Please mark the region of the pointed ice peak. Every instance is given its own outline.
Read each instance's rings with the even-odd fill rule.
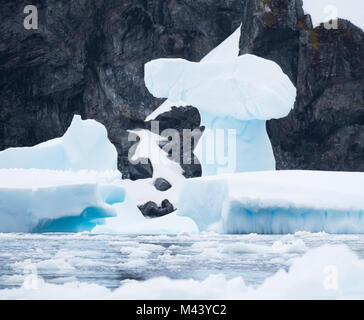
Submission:
[[[216,62],[233,59],[239,56],[239,45],[241,33],[241,24],[238,29],[225,40],[217,47],[208,53],[200,62]],[[147,117],[145,121],[150,121],[156,119],[159,115],[164,113],[170,111],[173,106],[179,107],[188,105],[189,104],[183,101],[174,102],[170,100],[166,100],[163,104]]]
[[[239,56],[240,46],[241,28],[241,24],[238,29],[230,36],[217,47],[214,49],[201,60],[201,62],[214,62],[228,60],[235,58]]]

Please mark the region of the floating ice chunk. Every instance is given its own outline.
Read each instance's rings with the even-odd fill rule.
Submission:
[[[87,171],[77,172],[69,172],[33,169],[1,169],[0,174],[0,232],[70,232],[91,231],[97,223],[103,223],[98,219],[118,215],[113,205],[125,201],[125,189],[121,186],[109,184],[116,179],[121,179],[120,172],[103,172],[105,173]]]
[[[86,297],[90,299],[150,299],[171,300],[191,299],[202,300],[207,299],[224,300],[235,299],[239,300],[250,299],[364,299],[364,281],[362,275],[364,271],[364,261],[345,245],[333,246],[326,245],[321,247],[310,250],[301,257],[294,259],[288,271],[281,270],[269,278],[262,284],[255,288],[247,285],[242,277],[228,279],[223,275],[211,275],[202,281],[190,279],[177,280],[164,277],[149,279],[145,281],[129,280],[123,281],[120,287],[114,290],[110,290],[102,286],[74,281],[61,285],[51,284],[40,278],[35,279],[36,286],[28,288],[24,285],[19,288],[0,290],[0,299],[82,299]]]
[[[115,148],[108,139],[107,132],[103,125],[93,120],[82,120],[80,116],[75,116],[69,128],[63,137],[51,140],[33,147],[25,148],[13,148],[0,152],[0,232],[67,232],[90,231],[104,218],[118,215],[112,205],[125,201],[125,189],[120,185],[112,182],[121,180],[121,174],[117,170],[117,153]]]
[[[180,199],[179,215],[188,216],[196,222],[200,231],[211,230],[224,233],[248,233],[275,234],[294,233],[300,231],[336,233],[364,233],[364,192],[362,187],[364,183],[364,173],[355,173],[300,171],[274,171],[268,172],[245,173],[187,180],[182,188]]]
[[[0,152],[0,168],[6,169],[11,168],[40,169],[63,170],[94,170],[98,171],[117,170],[117,152],[115,148],[108,139],[107,129],[102,125],[94,120],[82,120],[80,116],[76,115],[67,131],[63,137],[51,140],[33,147],[25,148],[11,148],[4,151]]]

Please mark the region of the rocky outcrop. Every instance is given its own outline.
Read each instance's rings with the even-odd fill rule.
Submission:
[[[150,159],[142,158],[140,158],[136,164],[131,163],[127,164],[126,162],[122,178],[125,179],[129,179],[133,181],[144,179],[152,178],[153,176],[153,170],[154,170],[152,165]]]
[[[139,209],[146,218],[156,218],[164,216],[169,214],[175,211],[175,209],[171,203],[167,199],[162,202],[161,206],[159,206],[154,202],[151,201],[141,206],[139,206]]]
[[[180,164],[183,170],[183,175],[187,178],[197,177],[201,176],[202,172],[201,164],[193,152],[195,147],[202,135],[204,128],[200,127],[201,119],[200,115],[197,109],[191,106],[187,106],[185,107],[172,107],[170,111],[164,113],[156,117],[155,121],[158,121],[159,132],[162,137],[166,138],[165,142],[161,141],[160,146],[163,147],[166,143],[170,144],[171,151],[175,148],[180,148],[180,153],[169,153],[170,159]],[[173,140],[169,141],[170,136],[168,130],[171,129],[178,130],[180,141]],[[151,130],[151,122],[147,122],[147,128]],[[178,147],[174,143],[179,143]]]
[[[364,33],[350,22],[339,20],[339,30],[326,30],[323,25],[313,29],[309,15],[305,15],[302,9],[302,0],[246,0],[245,5],[240,48],[242,53],[252,53],[277,62],[288,75],[297,88],[297,100],[294,109],[287,118],[271,121],[267,124],[276,157],[278,169],[301,169],[363,171],[364,167]]]
[[[169,190],[172,186],[166,179],[162,178],[158,178],[154,181],[154,185],[157,190],[163,192]]]

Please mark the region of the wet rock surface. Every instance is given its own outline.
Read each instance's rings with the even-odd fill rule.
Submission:
[[[122,179],[129,179],[133,181],[144,179],[152,178],[153,176],[153,167],[150,160],[145,158],[140,158],[142,159],[138,159],[138,163],[134,164],[130,163],[125,171],[128,173],[123,173]]]
[[[158,178],[154,181],[154,185],[156,189],[163,192],[169,190],[172,186],[166,179],[162,178]]]
[[[175,211],[175,209],[173,205],[167,199],[162,202],[161,206],[159,206],[154,202],[150,201],[143,205],[138,207],[139,209],[145,217],[150,218],[156,218],[164,216],[169,214]]]

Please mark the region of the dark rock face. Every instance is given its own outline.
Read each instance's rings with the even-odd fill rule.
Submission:
[[[23,23],[25,16],[22,12],[29,1],[23,0],[1,1],[0,20],[0,150],[10,147],[30,146],[63,135],[70,123],[74,114],[79,114],[84,118],[96,119],[107,127],[110,139],[117,149],[119,156],[119,169],[128,176],[129,172],[127,130],[145,127],[144,118],[163,102],[150,95],[144,84],[144,64],[149,60],[162,57],[178,57],[198,61],[236,29],[240,25],[242,5],[240,0],[219,1],[203,0],[58,0],[35,0],[30,3],[37,6],[39,14],[39,30],[25,30]]]
[[[155,188],[158,190],[163,192],[169,190],[172,186],[166,179],[162,178],[157,178],[154,183]]]
[[[302,8],[302,0],[249,0],[245,2],[241,42],[240,43],[241,53],[253,53],[259,56],[270,59],[278,63],[296,86],[298,94],[295,108],[287,118],[268,122],[268,130],[276,156],[278,169],[304,169],[329,170],[364,171],[364,33],[349,22],[339,20],[339,30],[326,30],[323,25],[313,29],[310,18],[304,15]]]
[[[138,163],[136,164],[129,163],[125,168],[122,178],[125,179],[129,179],[133,181],[144,179],[152,178],[153,176],[153,167],[149,159],[141,158],[142,159],[138,159]]]
[[[187,106],[185,107],[172,107],[170,111],[164,113],[156,117],[155,121],[158,121],[159,133],[161,136],[167,139],[172,138],[169,134],[168,130],[173,129],[178,131],[178,137],[177,141],[175,136],[171,139],[164,143],[160,143],[162,148],[168,143],[169,147],[167,151],[170,151],[169,156],[170,159],[180,164],[183,170],[183,175],[187,178],[198,177],[202,175],[202,170],[200,162],[193,154],[194,149],[202,135],[204,128],[200,127],[201,119],[200,115],[197,109],[191,106]],[[151,130],[151,122],[147,123],[147,128]],[[176,148],[180,150],[177,154],[171,151],[176,149]],[[179,142],[179,146],[178,146],[173,142]]]
[[[172,204],[168,200],[164,200],[161,205],[160,207],[155,203],[150,201],[143,205],[144,206],[139,206],[139,208],[143,215],[148,218],[156,218],[164,216],[169,214],[175,211],[175,209]]]

